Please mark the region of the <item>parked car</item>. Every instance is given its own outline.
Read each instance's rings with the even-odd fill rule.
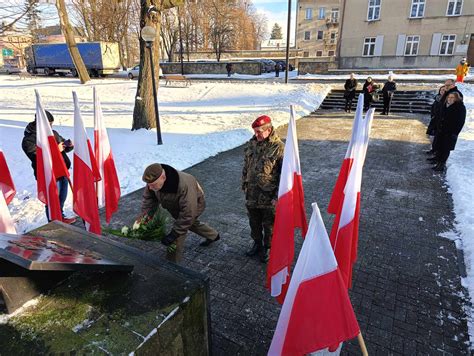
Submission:
[[[275,62],[281,65],[280,66],[282,71],[285,71],[287,66],[286,67],[286,62],[282,60],[279,60]],[[293,71],[294,69],[294,68],[290,63],[289,65],[289,71]]]
[[[17,66],[19,65],[9,63],[5,63],[2,71],[6,73],[6,74],[19,73],[21,72],[21,69]]]
[[[140,65],[136,65],[128,71],[128,78],[131,79],[138,78],[140,69]],[[161,67],[159,69],[159,77],[161,78],[163,75]]]
[[[275,62],[271,60],[267,59],[256,59],[252,61],[254,61],[259,62],[261,65],[263,74],[264,73],[269,73],[275,70]]]

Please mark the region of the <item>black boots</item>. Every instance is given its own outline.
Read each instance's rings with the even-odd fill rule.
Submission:
[[[255,242],[254,243],[251,249],[246,252],[246,255],[250,257],[257,255],[258,252],[264,247],[259,244]]]
[[[434,168],[433,166],[433,170],[439,172],[440,172],[444,171],[446,167],[445,164],[446,163],[438,163]]]
[[[220,240],[220,235],[218,234],[216,238],[214,240],[208,239],[207,239],[204,241],[200,243],[200,246],[206,247],[219,240]]]
[[[268,262],[269,258],[269,248],[255,242],[254,243],[251,249],[246,252],[247,257],[252,257],[257,255],[258,253],[259,260],[263,263],[264,263]]]

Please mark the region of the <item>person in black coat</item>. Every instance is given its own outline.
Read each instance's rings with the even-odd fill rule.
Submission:
[[[384,85],[382,90],[383,98],[383,110],[381,114],[384,115],[389,115],[390,110],[391,108],[391,104],[393,97],[394,94],[397,89],[396,83],[393,81],[393,77],[394,76],[390,75],[388,76],[388,80]]]
[[[37,148],[36,143],[36,115],[35,120],[28,124],[24,132],[24,137],[22,141],[22,149],[30,160],[35,178],[37,180],[36,151]],[[74,146],[70,140],[65,140],[56,130],[52,130],[65,164],[68,170],[71,166],[71,162],[67,154],[68,152],[72,151]],[[67,177],[61,177],[57,179],[59,199],[62,214],[63,212],[64,203],[67,197],[68,187],[68,181]],[[51,127],[54,121],[54,117],[49,111],[45,111]],[[63,213],[63,222],[70,223],[75,222],[74,218],[69,219],[65,218]],[[49,222],[48,208],[46,205],[46,214]]]
[[[448,95],[454,92],[457,92],[460,96],[461,100],[463,100],[463,95],[459,90],[455,84],[455,82],[453,79],[449,79],[445,81],[445,86],[446,90],[444,95],[442,99],[443,102],[445,102]]]
[[[346,80],[344,87],[345,91],[344,93],[345,103],[345,111],[349,113],[351,112],[352,106],[352,102],[355,97],[356,89],[358,84],[356,79],[355,78],[353,73],[350,73],[350,78]]]
[[[442,100],[446,91],[446,87],[443,85],[439,90],[438,94],[435,96],[434,101],[431,107],[431,114],[430,112],[431,119],[427,128],[426,134],[429,136],[432,145],[431,149],[424,153],[431,154],[435,154],[434,145],[434,141],[439,124],[441,120],[441,112],[442,108],[445,103]]]
[[[371,107],[371,103],[375,100],[373,100],[373,95],[374,95],[377,88],[377,84],[374,83],[371,77],[368,77],[363,86],[364,100],[364,110],[366,111]]]
[[[435,147],[436,155],[432,161],[437,164],[433,169],[437,171],[442,171],[445,169],[445,165],[451,151],[455,149],[458,136],[464,125],[466,117],[466,109],[460,95],[456,92],[452,92],[447,97],[445,107],[443,108],[441,121],[439,125],[439,129],[436,136]]]
[[[232,76],[231,75],[232,69],[232,65],[231,63],[227,63],[226,65],[226,69],[228,77]]]

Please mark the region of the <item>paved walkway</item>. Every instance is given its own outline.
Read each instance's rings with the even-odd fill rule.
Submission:
[[[350,294],[370,355],[463,355],[469,353],[466,315],[463,309],[467,302],[466,291],[461,287],[460,276],[462,263],[453,242],[438,235],[453,228],[452,199],[444,184],[444,174],[433,174],[422,152],[428,145],[424,133],[427,118],[411,116],[375,117],[363,178],[359,243],[359,256],[354,273],[354,285]],[[220,231],[222,240],[207,248],[200,247],[198,237],[191,235],[187,238],[184,266],[209,275],[211,282],[211,305],[213,348],[214,355],[265,355],[269,347],[280,309],[264,288],[265,268],[258,260],[245,257],[244,253],[251,245],[250,237],[243,196],[239,188],[243,153],[242,146],[211,158],[189,169],[202,184],[206,193],[208,208],[202,218]],[[341,113],[327,113],[307,117],[297,122],[307,210],[309,215],[311,202],[316,201],[320,206],[327,229],[331,228],[333,217],[324,213],[345,151],[352,124],[352,116]],[[164,255],[164,250],[159,244],[131,242],[141,248]],[[121,212],[122,221],[130,222],[130,216],[135,216],[138,202]],[[356,343],[352,341],[343,348],[342,354],[361,354]],[[140,191],[127,196],[126,200],[140,199]],[[286,128],[281,128],[280,135],[286,136]]]

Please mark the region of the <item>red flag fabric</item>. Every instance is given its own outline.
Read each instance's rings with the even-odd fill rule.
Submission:
[[[14,197],[16,193],[15,187],[8,167],[5,156],[2,150],[0,148],[0,190],[3,194],[6,202],[6,204],[10,204]]]
[[[96,194],[94,184],[101,179],[93,153],[92,148],[82,121],[77,95],[74,91],[73,93],[74,107],[74,136],[75,140],[73,179],[74,179],[73,200],[73,209],[86,223],[87,230],[97,234],[101,234],[101,228]]]
[[[357,336],[360,331],[344,282],[341,275],[317,204],[313,202],[313,210],[308,231],[295,267],[284,303],[281,310],[277,325],[268,354],[272,356],[286,355],[291,356],[305,355],[314,352],[325,349]]]
[[[291,106],[290,111],[291,111],[281,173],[272,240],[272,246],[270,250],[270,257],[267,269],[267,288],[269,288],[273,297],[277,297],[279,302],[283,303],[289,283],[290,268],[293,262],[294,256],[294,228],[301,228],[304,236],[307,230],[307,224],[304,203],[304,197],[296,129],[294,108]]]
[[[97,164],[102,180],[97,183],[97,194],[99,207],[105,205],[106,217],[106,222],[109,224],[112,214],[118,210],[118,205],[121,193],[120,186],[107,131],[104,123],[101,106],[96,89],[94,86],[94,142],[95,156]]]
[[[357,258],[358,232],[360,209],[360,192],[362,177],[362,172],[368,145],[370,131],[374,113],[374,109],[370,109],[367,113],[365,118],[361,124],[361,129],[354,142],[354,159],[343,193],[343,201],[336,216],[331,232],[330,238],[341,273],[348,289],[352,287],[352,269]]]
[[[360,133],[361,127],[361,123],[363,116],[363,93],[358,98],[357,108],[355,114],[352,130],[351,138],[343,161],[329,203],[327,210],[329,214],[337,214],[342,204],[344,195],[344,190],[348,176],[352,166],[354,155],[354,145],[356,138]]]
[[[47,205],[50,219],[62,221],[62,217],[56,181],[56,177],[69,177],[69,173],[59,150],[59,148],[42,105],[39,92],[35,89],[36,99],[36,124],[37,130],[36,143],[37,149],[36,153],[37,167],[37,183],[38,199]]]
[[[0,233],[7,233],[16,234],[16,230],[7,205],[12,201],[15,194],[16,193],[13,181],[11,177],[10,172],[3,152],[0,148]]]

